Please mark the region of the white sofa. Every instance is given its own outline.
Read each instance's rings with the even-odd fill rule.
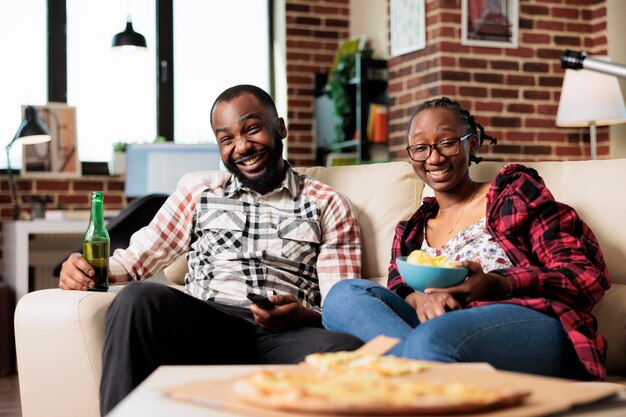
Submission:
[[[114,287],[109,293],[103,293],[45,290],[29,293],[18,302],[15,318],[16,346],[23,417],[69,417],[74,416],[89,417],[98,415],[98,395],[104,327],[103,316],[116,291]],[[593,229],[601,244],[614,284],[594,310],[602,333],[609,339],[608,365],[611,380],[626,380],[626,237],[626,198],[622,184],[626,175],[626,159],[600,161],[528,163],[540,172],[556,198],[573,206]],[[394,229],[397,222],[408,218],[419,206],[424,189],[422,182],[417,179],[408,163],[394,162],[372,165],[326,168],[316,167],[297,170],[322,180],[347,194],[355,206],[362,230],[363,246],[363,278],[385,281]],[[486,180],[493,178],[503,163],[484,162],[472,168],[475,179]],[[182,258],[164,271],[174,284],[181,284],[186,267]],[[205,172],[192,175],[210,175]]]

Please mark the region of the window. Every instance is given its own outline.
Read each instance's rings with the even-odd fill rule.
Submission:
[[[46,0],[22,0],[3,2],[0,19],[0,53],[3,62],[0,68],[0,89],[2,96],[0,103],[0,142],[3,148],[13,139],[22,119],[20,106],[29,104],[38,105],[47,103],[46,28]],[[11,165],[15,168],[20,168],[22,164],[21,146],[15,144],[11,150]],[[0,152],[0,166],[6,167],[6,152]]]
[[[228,87],[238,84],[254,84],[269,92],[269,21],[267,1],[253,0],[232,0],[228,1],[174,1],[174,37],[174,133],[175,141],[181,143],[214,143],[215,139],[210,126],[210,107],[218,94]]]
[[[77,119],[78,154],[81,161],[109,161],[112,156],[112,143],[119,141],[134,143],[152,142],[158,134],[159,118],[174,122],[174,140],[180,143],[215,143],[210,127],[209,113],[212,102],[222,90],[235,84],[252,83],[270,91],[269,9],[271,0],[241,0],[219,1],[193,0],[66,0],[67,40],[67,104],[76,107]],[[63,0],[24,0],[7,3],[0,14],[0,37],[20,41],[0,43],[1,56],[20,65],[3,65],[0,76],[3,99],[0,103],[0,131],[6,144],[14,135],[21,121],[20,110],[22,104],[44,104],[48,101],[47,70],[47,7],[54,12]],[[169,101],[169,108],[174,108],[174,115],[159,111],[157,48],[159,33],[157,25],[158,10],[168,10],[165,6],[172,5],[173,39],[161,39],[163,51],[170,44],[173,49],[173,99],[162,94],[161,101]],[[132,16],[134,29],[146,37],[148,53],[126,54],[113,52],[110,47],[113,35],[123,30],[128,13]],[[12,150],[14,166],[21,167],[21,152],[16,145]],[[0,154],[0,166],[6,166],[6,158]],[[63,80],[64,69],[57,69]],[[63,97],[63,90],[53,96]],[[24,16],[28,16],[27,26]]]
[[[83,161],[107,161],[111,159],[113,143],[118,141],[132,143],[152,143],[156,136],[156,72],[155,61],[156,39],[155,4],[154,0],[135,0],[130,3],[124,0],[67,0],[67,104],[77,107],[78,156]],[[116,52],[111,49],[112,37],[125,28],[127,14],[131,14],[134,29],[146,37],[148,51],[133,53]],[[128,11],[129,3],[133,8]]]

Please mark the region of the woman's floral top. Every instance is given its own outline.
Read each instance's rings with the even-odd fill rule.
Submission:
[[[481,264],[485,272],[509,267],[513,265],[502,248],[490,234],[486,231],[486,219],[484,217],[477,222],[463,229],[455,236],[445,244],[438,248],[434,248],[430,247],[427,241],[426,229],[423,231],[426,238],[422,240],[421,250],[433,256],[438,256],[443,255],[451,261],[459,262],[462,261],[476,261]]]

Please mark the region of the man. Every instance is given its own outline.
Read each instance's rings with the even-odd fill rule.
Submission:
[[[110,281],[116,283],[147,278],[184,253],[190,270],[185,278],[185,293],[161,284],[130,282],[117,296],[107,311],[100,399],[103,416],[161,364],[297,363],[311,352],[355,349],[362,344],[361,340],[346,334],[324,330],[321,325],[321,298],[337,280],[360,276],[360,238],[355,216],[347,198],[330,187],[310,177],[297,175],[282,157],[282,140],[288,135],[284,120],[278,116],[273,100],[262,90],[252,85],[239,85],[226,90],[216,99],[211,111],[211,121],[223,162],[233,176],[224,173],[206,182],[184,184],[172,194],[150,224],[135,234],[127,250],[117,250],[110,260]],[[85,290],[92,286],[93,270],[80,254],[72,254],[62,266],[59,285],[63,289]],[[250,304],[247,294],[260,294],[269,298],[270,305]]]

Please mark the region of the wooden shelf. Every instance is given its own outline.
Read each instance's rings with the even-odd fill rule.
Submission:
[[[317,164],[324,165],[328,154],[347,152],[352,152],[356,154],[355,164],[367,163],[384,159],[388,159],[388,148],[386,144],[368,142],[366,135],[371,103],[387,105],[387,61],[363,57],[358,54],[355,59],[355,76],[347,82],[353,94],[352,99],[354,110],[355,129],[357,138],[338,142],[329,142],[330,135],[326,134],[323,139],[318,136],[317,157]],[[328,95],[328,88],[320,83],[319,88],[315,88],[318,95]],[[326,125],[330,117],[325,120],[317,120],[318,124]]]

